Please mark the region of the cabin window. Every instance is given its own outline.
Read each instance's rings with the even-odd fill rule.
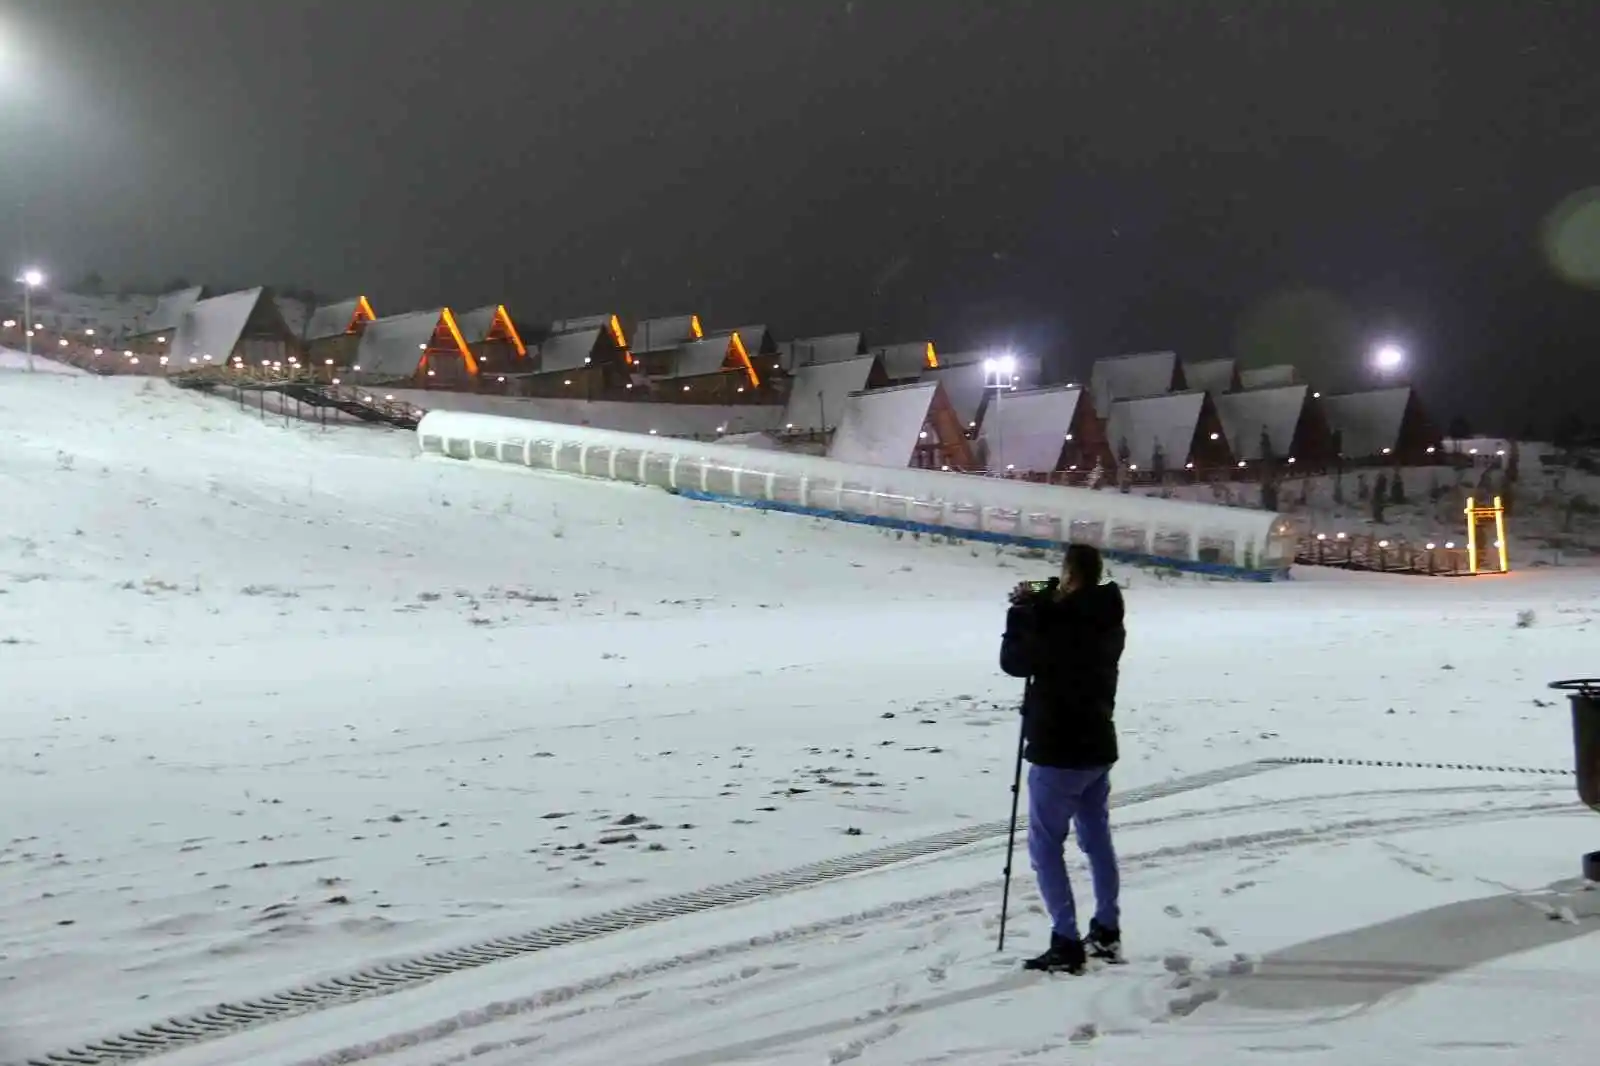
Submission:
[[[1105,544],[1105,525],[1103,521],[1080,519],[1074,519],[1069,523],[1067,541],[1071,543],[1079,543],[1099,547]]]
[[[772,476],[770,480],[770,499],[775,502],[796,505],[801,504],[801,483],[802,479],[798,476],[777,474]]]
[[[442,437],[434,435],[421,436],[420,443],[420,447],[424,453],[443,454],[444,450]]]
[[[1213,533],[1204,533],[1199,538],[1196,554],[1199,562],[1216,565],[1233,565],[1235,561],[1234,539],[1231,534]]]
[[[494,460],[498,459],[498,442],[487,440],[476,440],[473,447],[475,459]]]
[[[608,477],[610,473],[611,448],[603,446],[590,445],[584,455],[582,474],[593,477]]]
[[[472,458],[471,441],[459,439],[450,439],[447,444],[447,454],[453,458],[465,460]]]
[[[619,448],[613,454],[613,466],[616,478],[632,482],[638,481],[640,477],[640,462],[644,453],[635,449]]]
[[[735,494],[735,468],[718,464],[708,463],[705,467],[705,491],[718,495],[731,496]],[[751,474],[748,479],[753,480],[763,475]],[[680,486],[684,483],[680,465]]]
[[[644,459],[641,479],[642,483],[662,488],[671,488],[671,466],[672,456],[659,453],[647,453]]]
[[[543,469],[554,469],[553,455],[557,446],[556,442],[546,440],[532,441],[528,449],[528,466]]]
[[[1114,551],[1141,553],[1145,551],[1145,531],[1144,527],[1125,524],[1116,524],[1111,527],[1106,547]]]
[[[554,470],[562,473],[577,474],[583,473],[583,444],[567,442],[560,445],[555,454]]]
[[[1151,554],[1158,557],[1170,559],[1187,560],[1192,559],[1191,535],[1187,530],[1165,529],[1157,529],[1152,539]]]

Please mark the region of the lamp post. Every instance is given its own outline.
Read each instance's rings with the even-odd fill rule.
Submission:
[[[1392,377],[1401,372],[1407,361],[1406,353],[1399,345],[1392,343],[1384,343],[1374,349],[1372,355],[1372,363],[1379,373],[1386,377]]]
[[[1003,460],[1003,421],[1001,417],[1001,394],[1013,387],[1017,360],[1009,353],[999,357],[986,359],[983,364],[985,375],[985,388],[995,388],[995,431],[994,438],[997,457]],[[1004,468],[1000,472],[1004,477]]]
[[[24,320],[23,325],[25,337],[26,371],[32,373],[35,369],[33,357],[33,317],[31,313],[31,293],[34,288],[43,285],[45,278],[39,270],[29,268],[17,279],[23,287],[24,295]]]

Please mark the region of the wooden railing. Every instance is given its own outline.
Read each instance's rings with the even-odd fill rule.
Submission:
[[[1364,571],[1432,576],[1468,576],[1472,574],[1468,549],[1453,542],[1425,542],[1421,544],[1378,536],[1316,533],[1303,536],[1298,545],[1295,563]]]

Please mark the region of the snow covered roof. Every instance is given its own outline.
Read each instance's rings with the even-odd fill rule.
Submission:
[[[1105,414],[1116,401],[1161,395],[1172,391],[1180,370],[1177,355],[1169,350],[1120,356],[1096,360],[1091,371],[1090,390],[1096,410]]]
[[[326,339],[348,333],[358,314],[364,311],[366,315],[371,316],[370,306],[364,297],[360,296],[317,307],[306,324],[302,338],[308,342]]]
[[[920,378],[923,372],[933,367],[937,362],[932,341],[915,341],[875,347],[872,351],[879,359],[890,379],[897,381],[914,380]]]
[[[222,365],[231,357],[265,293],[264,288],[255,288],[197,301],[184,313],[175,330],[168,351],[168,373],[184,372],[205,365]],[[288,328],[284,325],[282,332],[285,339],[289,338]],[[273,315],[278,315],[276,304],[271,304]]]
[[[167,331],[175,331],[188,311],[205,296],[204,286],[194,286],[163,294],[157,300],[155,307],[140,328],[141,332],[146,334]]]
[[[866,354],[861,333],[854,332],[827,335],[793,340],[780,345],[780,354],[786,368],[792,371],[805,366],[852,361]]]
[[[922,370],[922,381],[938,381],[944,388],[963,426],[970,428],[976,425],[984,411],[988,392],[985,385],[984,370],[981,361],[950,365],[941,357],[941,367]]]
[[[607,328],[615,316],[608,314],[583,316],[557,320],[549,324],[548,329],[550,333],[572,333],[594,328]]]
[[[1183,362],[1184,377],[1187,388],[1209,392],[1215,395],[1233,391],[1235,387],[1236,369],[1236,360],[1224,358],[1194,362]]]
[[[538,345],[537,372],[541,373],[576,370],[590,364],[606,330],[602,323],[586,328],[555,334],[548,337]]]
[[[718,374],[724,371],[732,349],[732,334],[726,334],[680,344],[673,353],[668,371],[659,377],[665,380],[699,377]]]
[[[1152,468],[1157,444],[1161,449],[1168,469],[1180,469],[1188,461],[1207,396],[1204,391],[1187,391],[1135,399],[1120,400],[1112,404],[1107,425],[1107,439],[1112,453],[1121,459],[1124,443],[1128,450],[1128,461],[1145,470]]]
[[[1321,406],[1330,430],[1336,434],[1342,454],[1350,458],[1365,458],[1384,454],[1385,449],[1393,450],[1399,446],[1407,408],[1413,396],[1410,387],[1402,387],[1322,397]]]
[[[1303,384],[1216,395],[1214,402],[1232,453],[1237,459],[1253,461],[1263,459],[1261,437],[1264,429],[1275,458],[1292,457],[1295,436],[1308,401],[1309,389]]]
[[[488,305],[456,314],[457,324],[467,344],[480,343],[486,340],[494,326],[499,309],[499,305]]]
[[[1056,468],[1083,395],[1081,387],[1062,386],[1053,388],[1002,393],[990,401],[984,417],[980,437],[987,449],[990,470],[1052,471]]]
[[[1295,366],[1287,364],[1280,364],[1263,367],[1244,369],[1240,371],[1241,387],[1245,389],[1280,387],[1298,383],[1299,377]]]
[[[746,350],[753,359],[764,352],[774,351],[771,334],[767,326],[759,324],[741,326],[731,329],[716,330],[716,335],[725,336],[737,333]]]
[[[355,357],[355,362],[363,376],[374,378],[407,378],[417,371],[424,351],[433,337],[445,309],[437,308],[374,319],[364,330]]]
[[[874,357],[865,356],[847,361],[807,365],[799,367],[792,380],[782,423],[798,430],[822,430],[838,426],[849,394],[867,389],[876,361]]]
[[[840,461],[876,466],[905,467],[910,465],[939,387],[938,382],[918,382],[894,387],[851,393],[846,397],[838,425],[829,446],[828,457]]]
[[[636,355],[670,350],[686,342],[700,339],[703,335],[698,316],[690,314],[654,318],[641,321],[635,327],[631,348]]]

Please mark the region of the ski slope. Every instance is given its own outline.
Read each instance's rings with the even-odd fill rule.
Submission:
[[[418,458],[410,433],[284,423],[156,382],[0,371],[0,724],[7,803],[0,845],[0,1062],[61,1049],[185,1012],[710,885],[1004,817],[1015,742],[1017,686],[994,666],[1005,589],[1044,565],[1004,552],[684,501],[647,489]],[[1370,1048],[1579,1062],[1584,1032],[1560,990],[1593,978],[1593,935],[1448,969],[1421,933],[1410,942],[1427,987],[1384,991],[1382,1012],[1308,999],[1262,1023],[1225,1021],[1251,993],[1218,985],[1212,967],[1272,973],[1273,951],[1437,907],[1561,882],[1600,835],[1600,819],[1576,807],[1570,777],[1297,767],[1126,809],[1131,966],[1075,984],[1020,982],[991,957],[1000,855],[992,843],[492,966],[378,1000],[319,1012],[164,1056],[162,1062],[746,1062],[1013,1062],[1072,1039],[1116,1049],[1117,1062],[1169,1061],[1180,1039],[1227,1051],[1297,1047],[1297,1062],[1365,1061]],[[1572,760],[1566,707],[1542,689],[1546,679],[1594,672],[1596,574],[1564,569],[1458,583],[1311,574],[1279,587],[1166,582],[1131,573],[1121,790],[1266,757],[1311,756],[1564,767]],[[1014,929],[1019,953],[1040,943],[1041,924],[1024,871]],[[893,915],[752,946],[750,939],[877,908]],[[1519,901],[1533,929],[1594,929],[1575,892],[1570,924]],[[1483,1009],[1484,988],[1520,998],[1516,1025]],[[1516,1037],[1507,1039],[1458,1035],[1498,1024]]]

